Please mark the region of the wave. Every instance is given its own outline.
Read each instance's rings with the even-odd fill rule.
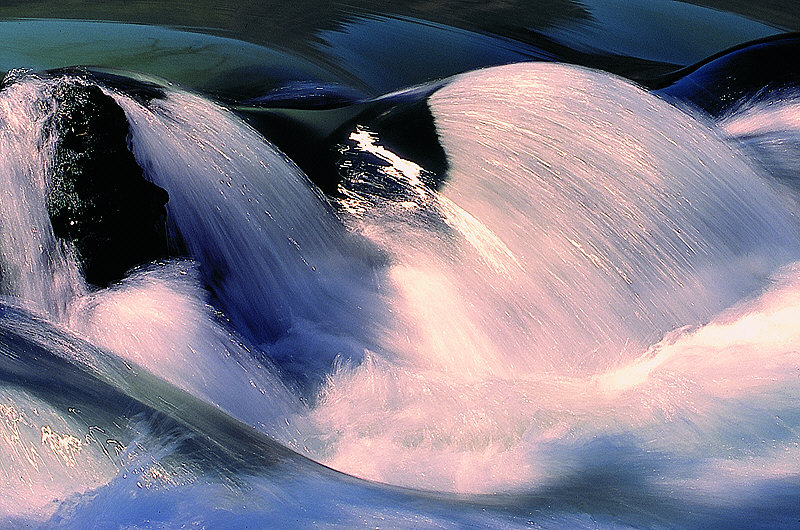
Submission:
[[[587,464],[568,455],[597,437],[636,453],[665,452],[677,467],[657,472],[662,480],[686,480],[684,465],[715,436],[731,412],[714,376],[729,372],[733,389],[751,376],[766,381],[756,395],[776,384],[785,391],[792,386],[792,352],[750,351],[750,323],[778,309],[767,307],[731,326],[742,340],[717,349],[710,340],[700,354],[691,343],[715,328],[727,309],[766,291],[775,297],[774,275],[797,260],[796,206],[780,197],[772,183],[743,157],[740,148],[711,127],[618,78],[574,67],[551,64],[520,64],[463,74],[428,99],[451,168],[439,193],[425,186],[418,166],[389,154],[367,130],[354,133],[356,151],[383,159],[365,177],[366,164],[347,163],[356,179],[388,182],[371,197],[353,190],[345,200],[360,231],[391,254],[389,276],[399,293],[391,308],[405,326],[389,349],[400,353],[399,360],[375,351],[359,366],[345,365],[335,371],[312,415],[321,426],[322,460],[358,476],[437,490],[484,492],[536,488]],[[715,366],[703,375],[695,360],[676,361],[676,367],[660,372],[663,350],[693,351]],[[740,369],[741,355],[766,370],[758,376],[753,364]],[[774,353],[778,367],[761,363]]]
[[[346,122],[336,169],[341,178],[336,194],[323,195],[291,159],[225,107],[182,89],[166,87],[147,99],[101,83],[102,91],[124,110],[130,126],[130,148],[146,178],[166,191],[170,257],[137,267],[105,289],[84,282],[79,251],[54,235],[46,209],[59,133],[47,126],[59,104],[52,94],[58,84],[97,85],[91,76],[13,73],[0,93],[2,184],[0,347],[0,427],[5,499],[0,507],[8,523],[76,527],[86,524],[171,526],[192,521],[213,526],[278,524],[505,525],[718,524],[757,520],[774,506],[773,522],[790,523],[797,514],[797,399],[800,230],[793,180],[796,173],[797,100],[792,89],[762,95],[716,118],[686,110],[611,74],[563,64],[522,63],[464,73],[416,94],[428,109],[447,165],[432,170],[402,155],[368,124]]]

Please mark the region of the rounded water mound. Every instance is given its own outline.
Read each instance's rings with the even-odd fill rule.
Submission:
[[[466,306],[474,307],[473,324],[491,333],[505,365],[581,373],[601,371],[636,354],[674,328],[705,323],[720,310],[761,289],[774,270],[799,256],[800,229],[792,211],[740,153],[707,126],[632,84],[608,74],[565,65],[525,63],[464,74],[431,97],[430,104],[451,170],[442,195],[476,219],[506,247],[502,254],[502,274],[492,274],[453,258],[453,270],[447,273]],[[465,240],[470,241],[470,229],[462,229]]]

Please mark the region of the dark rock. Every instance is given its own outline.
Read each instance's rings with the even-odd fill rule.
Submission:
[[[780,91],[790,87],[796,87],[800,81],[800,61],[796,60],[800,52],[800,33],[787,33],[749,42],[724,51],[648,84],[655,93],[668,100],[687,102],[713,116],[722,116],[741,101],[772,91]]]
[[[51,190],[47,198],[47,208],[56,236],[74,243],[87,282],[102,287],[121,278],[129,268],[164,257],[167,251],[165,229],[167,192],[143,178],[143,174],[128,146],[129,125],[123,110],[97,86],[84,84],[77,80],[68,78],[56,85],[53,95],[57,106],[48,130],[55,135]]]
[[[402,158],[412,161],[424,168],[423,182],[432,189],[440,189],[444,184],[448,167],[447,157],[439,141],[434,119],[427,104],[427,97],[444,84],[440,80],[372,100],[351,101],[337,108],[307,108],[300,111],[295,108],[238,107],[238,114],[292,159],[325,194],[335,197],[340,196],[339,185],[348,185],[343,174],[341,150],[342,146],[352,145],[349,135],[361,127],[378,137],[378,143]]]
[[[421,177],[424,183],[432,189],[440,189],[444,184],[444,180],[449,166],[446,154],[439,140],[435,122],[426,99],[407,102],[381,114],[366,126],[380,138],[381,144],[402,158],[414,162],[426,170]]]

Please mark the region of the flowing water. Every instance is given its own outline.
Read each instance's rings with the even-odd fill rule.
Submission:
[[[381,25],[379,16],[355,17],[336,29],[319,30],[327,55],[310,89],[315,98],[386,90],[462,71],[412,91],[352,103],[353,110],[410,97],[427,111],[446,163],[438,170],[392,146],[381,123],[354,110],[332,137],[339,191],[325,196],[301,167],[326,156],[312,140],[296,162],[279,149],[282,128],[266,136],[245,122],[266,112],[242,100],[238,115],[229,107],[241,84],[232,79],[203,94],[209,77],[180,71],[190,90],[161,80],[160,96],[146,99],[82,73],[11,71],[0,91],[0,520],[9,527],[403,527],[790,527],[800,521],[800,187],[800,93],[797,88],[756,92],[716,117],[660,96],[612,73],[562,62],[517,62],[535,55],[554,60],[561,47],[545,54],[503,35],[477,34],[397,16],[390,25],[438,36],[455,48],[492,41],[503,53],[444,65],[429,60],[425,72],[377,79],[375,65],[362,55],[350,93],[338,65],[361,41],[345,38],[359,26]],[[55,237],[46,208],[58,135],[49,124],[58,104],[52,93],[62,83],[97,84],[123,109],[130,125],[130,148],[147,179],[168,191],[167,224],[171,258],[138,266],[106,289],[85,283],[76,249]],[[333,110],[273,111],[325,130]],[[313,96],[282,74],[268,76],[302,107]],[[220,53],[222,38],[209,35],[204,53]],[[561,28],[590,27],[580,15]],[[764,29],[754,22],[746,27],[748,39]],[[69,29],[91,22],[62,22]]]

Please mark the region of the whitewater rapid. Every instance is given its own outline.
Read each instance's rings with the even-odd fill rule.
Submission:
[[[363,233],[393,255],[389,276],[400,294],[391,306],[405,326],[391,348],[402,353],[404,362],[391,362],[377,352],[360,365],[342,367],[323,391],[323,404],[313,412],[333,450],[328,462],[357,476],[439,490],[483,492],[530,487],[576,472],[598,454],[569,455],[580,440],[623,438],[633,452],[666,451],[677,443],[676,462],[702,454],[730,416],[729,393],[739,385],[755,393],[796,392],[796,346],[791,303],[772,329],[772,308],[765,302],[767,314],[732,322],[728,312],[746,312],[753,306],[736,306],[758,296],[792,268],[799,251],[796,206],[744,157],[738,143],[704,117],[687,114],[621,79],[571,66],[531,63],[489,69],[461,75],[431,96],[429,103],[450,167],[441,192],[426,191],[413,164],[385,155],[364,130],[356,132],[354,149],[379,156],[389,165],[374,170],[408,191],[392,201],[352,195],[346,199]],[[687,358],[697,337],[707,336],[723,320],[736,342],[705,343],[706,371]],[[738,418],[735,425],[759,422],[761,411]],[[787,347],[775,351],[766,346],[772,336]],[[715,379],[715,371],[728,381],[723,385]],[[765,381],[755,388],[744,381]]]
[[[476,71],[453,78],[427,100],[449,167],[439,190],[430,186],[426,169],[393,153],[368,126],[355,127],[344,145],[340,197],[324,197],[293,162],[228,110],[202,97],[172,88],[148,103],[107,88],[131,122],[131,148],[146,177],[169,192],[167,224],[176,258],[143,266],[105,290],[84,285],[73,251],[53,238],[45,208],[50,149],[41,135],[53,79],[20,76],[0,92],[2,170],[0,244],[3,302],[4,356],[19,356],[14,326],[26,326],[38,346],[139,397],[124,367],[175,387],[215,409],[305,457],[357,478],[441,494],[510,496],[493,524],[519,523],[508,506],[583,490],[587,508],[665,501],[652,509],[670,518],[684,505],[722,507],[789,490],[799,477],[800,399],[800,224],[791,180],[796,173],[796,152],[775,148],[799,137],[797,99],[754,101],[716,122],[675,107],[629,82],[605,73],[559,64],[524,63]],[[204,466],[183,466],[175,439],[153,433],[149,421],[113,421],[119,454],[98,443],[87,420],[65,415],[53,401],[15,383],[4,386],[0,407],[6,515],[74,522],[90,519],[101,502],[141,510],[138,501],[172,514],[195,502],[210,514],[267,498],[277,507],[283,498],[302,519],[303,498],[323,484],[338,492],[352,522],[385,513],[388,521],[438,522],[437,501],[420,494],[431,518],[388,509],[400,492],[329,476],[311,466],[275,473],[249,469],[240,482],[217,479]],[[464,524],[487,521],[469,510]],[[203,436],[203,422],[188,423]]]

